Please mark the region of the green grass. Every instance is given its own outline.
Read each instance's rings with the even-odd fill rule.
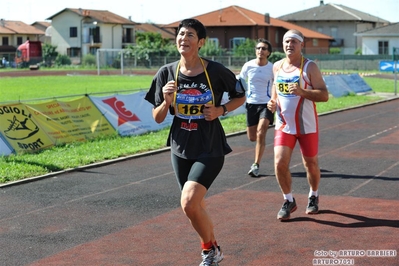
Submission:
[[[372,88],[374,92],[388,92],[392,93],[394,92],[395,84],[395,80],[393,79],[385,79],[369,77],[364,77],[365,82]],[[399,89],[399,83],[397,80],[397,89]]]
[[[79,95],[105,92],[126,91],[130,92],[148,88],[151,82],[152,76],[91,76],[78,75],[74,76],[58,76],[24,77],[17,78],[7,77],[1,77],[0,102],[17,101],[25,101],[42,98],[61,97],[72,95]]]
[[[5,183],[67,169],[75,168],[84,165],[122,157],[165,147],[168,129],[164,129],[157,132],[153,132],[137,136],[122,137],[116,136],[79,143],[73,143],[55,147],[33,154],[25,154],[5,156],[0,156],[0,183]],[[123,90],[132,90],[147,89],[153,76],[62,76],[60,77],[36,77],[14,78],[1,78],[1,102],[10,101],[16,101],[22,99],[32,99],[100,92],[111,92]],[[352,106],[356,106],[366,103],[379,100],[379,96],[351,95],[346,97],[332,98],[326,103],[317,103],[318,113],[323,113]],[[222,123],[227,134],[246,130],[246,122],[244,114],[222,119]],[[394,81],[366,77],[365,80],[375,92],[393,92]]]

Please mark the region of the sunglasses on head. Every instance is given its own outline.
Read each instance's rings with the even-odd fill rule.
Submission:
[[[269,49],[266,47],[255,47],[256,50],[260,50],[260,48],[263,52],[264,51]]]

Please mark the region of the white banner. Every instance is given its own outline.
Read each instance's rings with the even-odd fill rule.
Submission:
[[[153,106],[143,98],[147,92],[143,91],[137,93],[125,95],[118,95],[99,97],[89,96],[90,98],[96,106],[118,132],[120,136],[137,135],[152,131],[159,130],[168,126],[171,124],[173,117],[169,113],[164,122],[159,124],[155,122],[152,116],[152,112]]]
[[[4,156],[9,155],[13,152],[12,151],[11,147],[7,145],[7,142],[5,142],[4,138],[0,132],[0,156]]]

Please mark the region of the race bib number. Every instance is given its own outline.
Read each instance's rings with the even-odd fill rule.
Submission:
[[[285,94],[290,94],[289,91],[288,86],[289,88],[289,84],[293,84],[292,82],[290,83],[280,82],[278,83],[277,84],[277,89],[280,93]]]
[[[182,93],[178,93],[176,97],[176,106],[177,116],[181,118],[188,119],[203,119],[204,117],[203,112],[206,104],[213,104],[213,94],[209,91],[202,93],[196,90],[186,90],[186,93]],[[187,92],[192,92],[188,94]]]
[[[198,116],[203,115],[203,110],[205,107],[205,105],[204,104],[200,105],[194,104],[179,104],[177,105],[178,109],[178,113],[183,115],[186,116]]]

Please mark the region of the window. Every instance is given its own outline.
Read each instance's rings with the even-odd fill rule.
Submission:
[[[100,28],[98,27],[93,27],[95,28],[90,28],[89,30],[89,34],[92,39],[93,42],[95,43],[99,43],[101,42],[100,37]]]
[[[23,42],[23,38],[21,37],[17,37],[17,45],[21,45]]]
[[[77,37],[78,33],[77,35],[77,27],[70,27],[70,36],[71,38],[76,37]]]
[[[215,47],[219,47],[219,42],[218,38],[209,38],[206,40],[210,43],[208,44],[211,44]]]
[[[278,31],[276,31],[275,34],[275,43],[280,43],[280,39],[279,35],[280,35]]]
[[[122,36],[123,40],[122,42],[125,43],[133,43],[133,34],[134,30],[131,28],[125,28],[124,31],[123,38]]]
[[[234,49],[235,47],[240,45],[241,43],[245,42],[245,38],[243,37],[236,37],[232,39],[230,39],[230,49]]]
[[[388,47],[389,49],[388,41],[378,41],[378,54],[383,55],[387,55],[389,54]]]
[[[331,43],[331,47],[340,47],[344,46],[344,39],[340,38],[338,38],[338,28],[336,27],[330,27],[331,34],[330,34],[334,39]]]
[[[72,48],[68,48],[67,51],[67,55],[70,57],[80,57],[80,48],[76,47],[70,47]]]
[[[318,39],[314,38],[313,40],[312,38],[312,42],[314,47],[318,47],[319,46]]]
[[[337,38],[338,38],[338,28],[336,27],[331,27],[330,30],[331,31],[331,35],[334,39]]]
[[[319,26],[317,28],[317,32],[322,33],[323,33],[323,27]]]
[[[2,37],[2,45],[9,45],[9,42],[8,37]]]

